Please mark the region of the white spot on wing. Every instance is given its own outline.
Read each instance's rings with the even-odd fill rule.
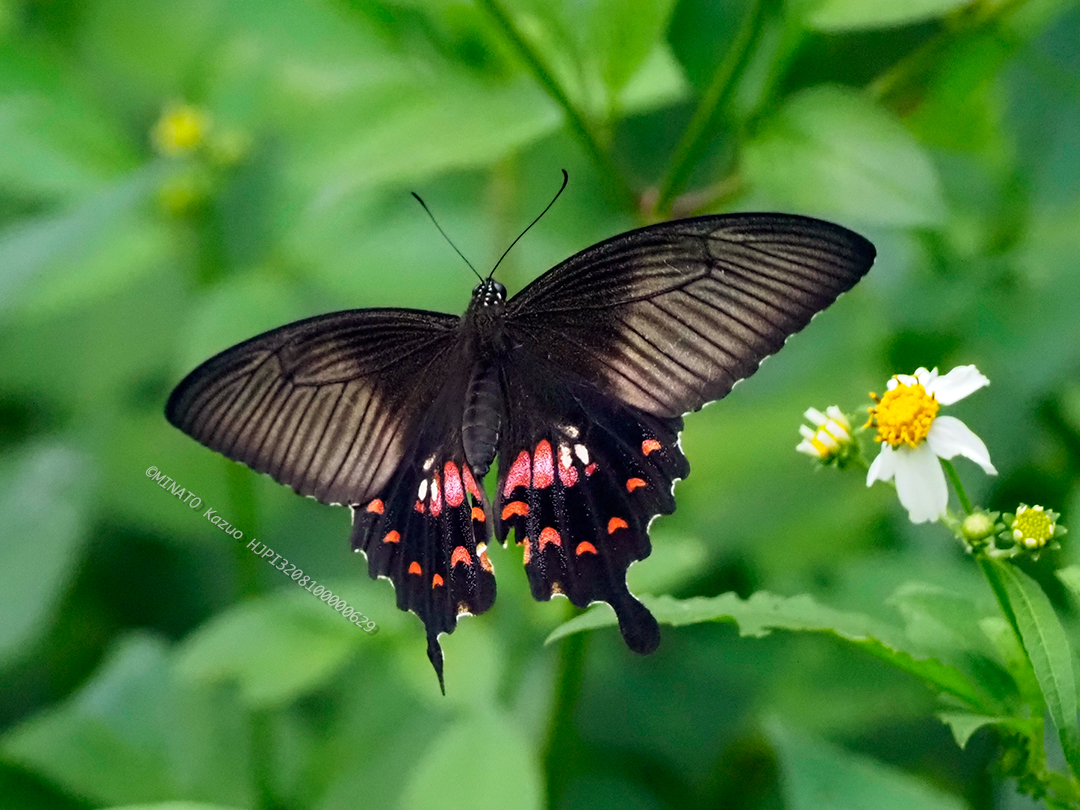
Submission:
[[[581,462],[582,464],[587,466],[590,463],[588,449],[582,444],[576,444],[574,447],[574,453]]]
[[[425,477],[420,483],[418,490],[418,500],[423,501],[426,499],[428,488],[428,481]]]

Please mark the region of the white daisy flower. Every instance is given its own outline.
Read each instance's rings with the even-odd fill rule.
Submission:
[[[988,474],[996,474],[984,442],[957,418],[949,416],[937,416],[940,406],[953,404],[990,383],[973,365],[956,367],[941,377],[936,370],[920,368],[912,375],[896,375],[889,381],[887,393],[880,398],[872,394],[878,404],[870,409],[870,419],[867,425],[877,428],[876,440],[882,444],[881,452],[870,466],[867,477],[867,487],[879,480],[894,480],[901,504],[908,510],[911,522],[918,523],[936,520],[945,515],[948,501],[948,489],[944,472],[938,459],[949,459],[961,455],[975,462]]]
[[[816,409],[810,408],[803,415],[814,427],[812,428],[802,424],[799,428],[802,441],[797,445],[796,450],[826,463],[842,455],[853,442],[851,424],[837,406],[829,406],[824,414]]]

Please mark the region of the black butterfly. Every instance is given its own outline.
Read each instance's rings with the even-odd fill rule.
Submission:
[[[673,485],[690,471],[679,444],[683,415],[723,396],[870,269],[876,250],[865,238],[834,224],[798,216],[761,213],[708,216],[653,225],[610,238],[560,263],[507,302],[505,286],[490,278],[477,285],[464,316],[403,309],[349,310],[291,323],[230,348],[194,369],[174,390],[165,409],[168,421],[205,445],[322,502],[352,507],[352,548],[366,553],[370,575],[393,581],[399,608],[415,612],[426,625],[429,657],[442,684],[443,657],[437,636],[453,631],[460,615],[484,613],[495,601],[495,578],[485,550],[493,532],[502,543],[514,528],[534,598],[544,601],[563,593],[579,608],[600,600],[612,605],[629,649],[646,655],[660,644],[654,616],[627,590],[626,568],[651,553],[648,528],[653,517],[674,511]],[[500,462],[494,509],[481,483],[496,455]]]

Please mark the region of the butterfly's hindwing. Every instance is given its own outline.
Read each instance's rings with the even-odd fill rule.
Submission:
[[[653,417],[547,369],[547,374],[536,374],[539,361],[532,374],[507,372],[508,395],[533,404],[527,412],[513,412],[501,443],[497,504],[496,534],[504,542],[511,527],[522,550],[533,597],[544,602],[559,593],[581,608],[599,600],[610,603],[617,613],[622,634],[631,650],[648,654],[659,644],[659,632],[653,616],[628,590],[625,574],[630,564],[649,555],[651,549],[647,531],[652,517],[674,511],[673,482],[687,475],[689,467],[677,443],[682,420]],[[549,381],[547,386],[529,388],[532,379]]]

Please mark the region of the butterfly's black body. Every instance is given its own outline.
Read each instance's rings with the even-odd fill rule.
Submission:
[[[393,309],[344,311],[290,324],[230,348],[197,368],[174,391],[166,408],[169,421],[208,446],[324,502],[351,505],[353,547],[367,554],[370,574],[393,580],[399,607],[417,612],[427,628],[429,656],[442,679],[441,633],[453,631],[459,615],[484,613],[495,600],[495,579],[485,549],[492,535],[504,542],[514,528],[534,597],[542,601],[563,593],[577,606],[605,600],[615,608],[624,639],[635,652],[650,653],[660,642],[656,621],[626,588],[626,569],[650,553],[648,526],[654,516],[674,511],[673,485],[690,471],[678,443],[683,414],[721,397],[870,269],[875,249],[859,235],[816,219],[776,214],[737,214],[668,222],[623,234],[580,253],[540,277],[509,301],[504,286],[490,279],[477,286],[464,316]],[[480,484],[496,456],[500,462],[494,505]]]

